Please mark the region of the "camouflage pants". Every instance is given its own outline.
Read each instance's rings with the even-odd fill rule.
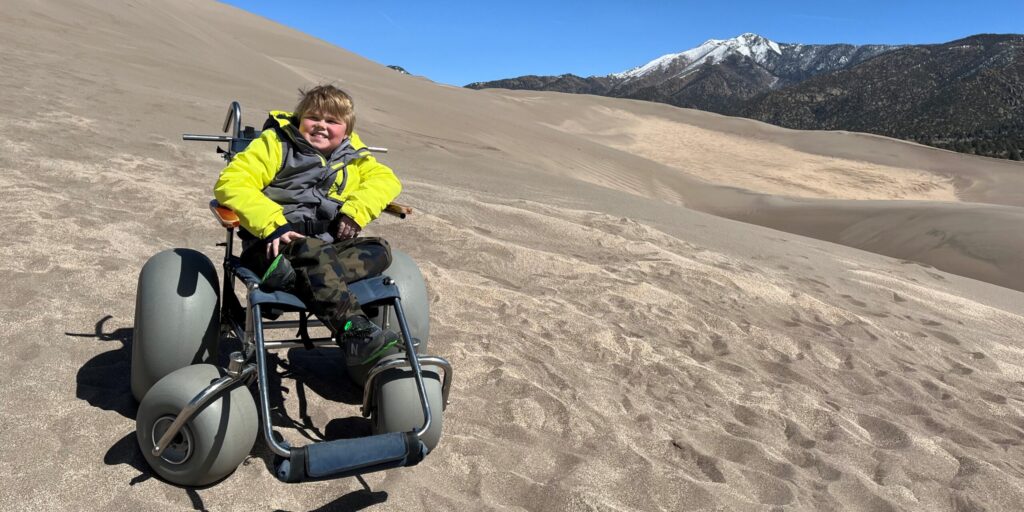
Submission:
[[[305,302],[310,311],[334,332],[340,332],[346,320],[352,315],[363,314],[356,297],[348,289],[347,284],[383,272],[392,262],[390,247],[384,239],[373,237],[360,237],[328,243],[316,238],[306,237],[292,242],[283,247],[282,252],[296,272],[296,281],[293,293]],[[263,253],[265,249],[264,244],[258,244],[242,255],[243,264],[256,271],[262,271],[269,263]],[[260,261],[252,261],[255,256]]]

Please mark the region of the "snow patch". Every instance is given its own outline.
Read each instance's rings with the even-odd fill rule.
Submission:
[[[753,33],[745,33],[734,38],[725,40],[709,39],[697,47],[678,53],[664,55],[641,66],[636,67],[626,71],[609,75],[614,78],[627,79],[639,78],[654,72],[662,70],[681,61],[684,68],[677,76],[683,76],[697,69],[706,62],[713,64],[722,61],[730,55],[736,54],[751,58],[759,64],[766,64],[769,54],[774,53],[781,56],[783,52],[782,47],[777,43]]]

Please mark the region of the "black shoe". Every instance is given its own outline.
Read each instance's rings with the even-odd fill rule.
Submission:
[[[296,274],[292,266],[289,261],[283,257],[283,254],[279,254],[271,263],[262,277],[260,287],[264,292],[269,292],[281,290],[288,291],[293,288],[296,280]]]
[[[400,340],[398,336],[389,331],[385,331],[362,315],[352,317],[345,324],[340,341],[345,352],[346,364],[350,366],[367,365],[394,351]]]

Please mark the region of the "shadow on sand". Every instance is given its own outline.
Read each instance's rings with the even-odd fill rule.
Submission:
[[[134,419],[138,407],[131,394],[130,377],[131,349],[133,332],[133,328],[120,328],[108,333],[103,331],[105,323],[112,319],[112,315],[106,315],[96,323],[94,333],[64,333],[69,337],[92,338],[102,342],[118,342],[109,344],[115,349],[96,356],[84,364],[77,373],[76,382],[77,386],[76,393],[77,397],[100,409],[114,411],[127,418]]]

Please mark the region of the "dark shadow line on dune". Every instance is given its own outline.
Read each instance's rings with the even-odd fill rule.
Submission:
[[[344,495],[320,507],[310,510],[310,512],[325,512],[356,511],[361,510],[386,502],[389,496],[387,492],[383,491],[371,491],[367,487]],[[290,512],[283,509],[275,509],[275,512]]]
[[[379,491],[375,492],[362,489],[344,495],[333,501],[313,510],[313,512],[346,511],[353,511],[360,510],[386,502],[388,498],[388,493],[384,491]]]
[[[190,500],[192,506],[194,510],[205,512],[208,510],[205,506],[201,498],[195,490],[190,488],[185,488],[186,492]]]
[[[76,396],[92,405],[101,409],[114,411],[127,418],[134,418],[138,407],[131,393],[130,376],[131,348],[134,328],[120,328],[108,333],[104,331],[104,325],[114,316],[106,315],[96,322],[94,333],[79,333],[65,332],[66,337],[93,338],[102,342],[115,341],[120,342],[120,346],[96,356],[82,365],[76,376]]]
[[[130,487],[149,479],[153,476],[139,448],[135,432],[133,431],[120,439],[113,445],[108,450],[104,457],[103,462],[110,466],[114,466],[122,464],[127,464],[139,472],[129,483]]]

